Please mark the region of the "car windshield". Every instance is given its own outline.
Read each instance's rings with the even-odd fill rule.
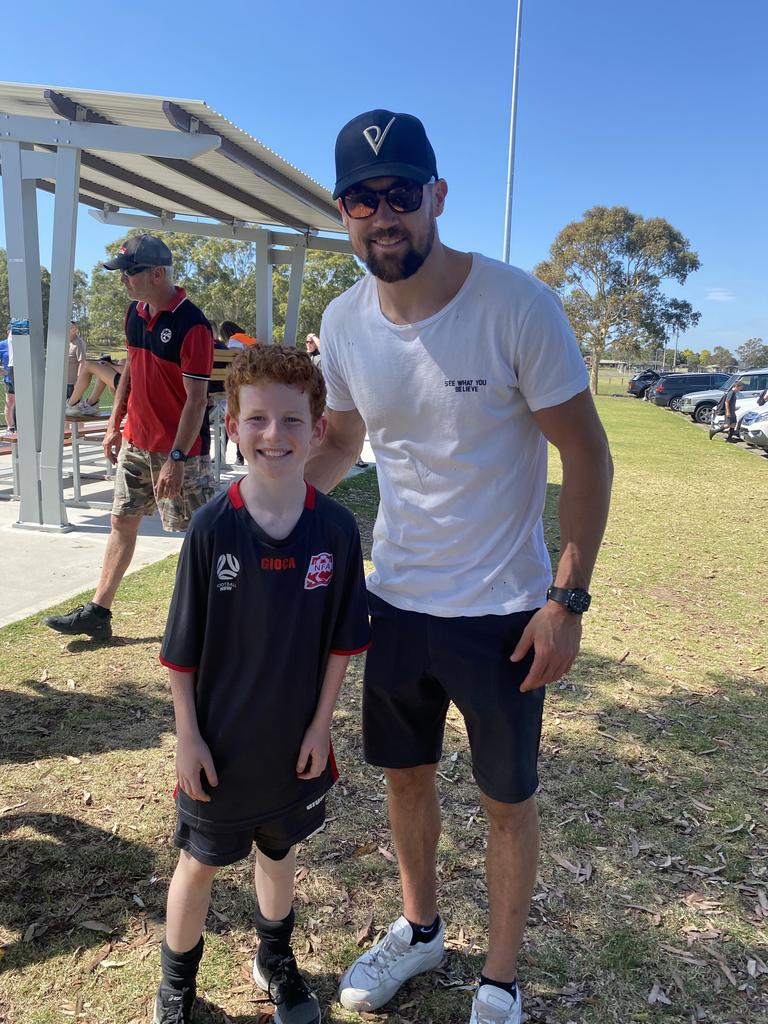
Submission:
[[[733,374],[723,382],[717,385],[718,388],[725,391],[729,390],[739,377],[739,374]]]

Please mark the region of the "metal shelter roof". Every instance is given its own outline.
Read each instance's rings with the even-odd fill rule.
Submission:
[[[200,101],[0,82],[0,158],[19,429],[18,442],[19,526],[35,529],[69,530],[63,497],[62,454],[68,333],[71,316],[78,202],[92,207],[91,214],[108,224],[250,240],[255,248],[256,329],[261,340],[273,341],[272,268],[278,263],[290,264],[283,342],[295,343],[305,258],[308,248],[350,252],[349,241],[339,236],[345,231],[330,192]],[[46,334],[44,327],[36,192],[38,188],[54,193],[51,281]]]
[[[0,139],[3,134],[3,114],[59,121],[64,132],[68,122],[115,125],[125,128],[175,130],[188,136],[218,136],[221,145],[203,154],[184,158],[121,153],[117,164],[114,153],[85,147],[81,151],[79,201],[85,205],[108,212],[137,211],[158,217],[171,215],[198,216],[229,225],[248,224],[274,225],[293,229],[301,233],[344,232],[338,210],[328,190],[200,100],[181,99],[73,88],[0,82]],[[54,178],[39,176],[36,187],[54,192]],[[37,143],[35,150],[50,153],[54,146]]]

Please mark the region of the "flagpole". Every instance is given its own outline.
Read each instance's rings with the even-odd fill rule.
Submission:
[[[513,80],[510,121],[507,181],[504,240],[503,245],[503,261],[509,264],[510,258],[511,224],[514,171],[515,145],[518,95],[518,76],[522,21],[522,6],[523,0],[517,0],[517,10],[515,40],[515,49],[513,71]]]

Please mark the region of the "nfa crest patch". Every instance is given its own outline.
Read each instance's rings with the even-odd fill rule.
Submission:
[[[161,331],[160,335],[160,339],[162,343],[166,344],[171,341],[172,336],[172,332],[170,328],[166,328]]]
[[[308,590],[328,586],[331,581],[333,573],[333,557],[331,553],[324,552],[312,556],[308,568],[304,583],[304,589]]]

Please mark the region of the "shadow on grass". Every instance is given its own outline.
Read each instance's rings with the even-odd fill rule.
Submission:
[[[127,925],[126,907],[138,913],[133,896],[139,883],[149,878],[153,864],[153,852],[146,846],[65,815],[44,813],[17,813],[0,817],[0,835],[3,839],[0,858],[0,920],[4,926],[21,934],[21,939],[6,946],[0,970],[20,969],[76,949],[87,950],[119,936]],[[102,930],[84,927],[83,921],[103,924]]]
[[[60,690],[44,682],[26,679],[19,684],[26,692],[4,692],[2,715],[10,727],[0,732],[0,761],[27,763],[41,759],[103,752],[114,749],[135,750],[158,746],[161,734],[173,726],[171,702],[148,694],[139,684],[124,681],[108,696],[89,694],[80,690]]]
[[[68,643],[66,648],[69,653],[82,653],[102,648],[119,647],[153,644],[159,647],[163,640],[163,634],[144,637],[123,637],[115,634],[111,639],[103,641],[92,639],[74,639]]]

